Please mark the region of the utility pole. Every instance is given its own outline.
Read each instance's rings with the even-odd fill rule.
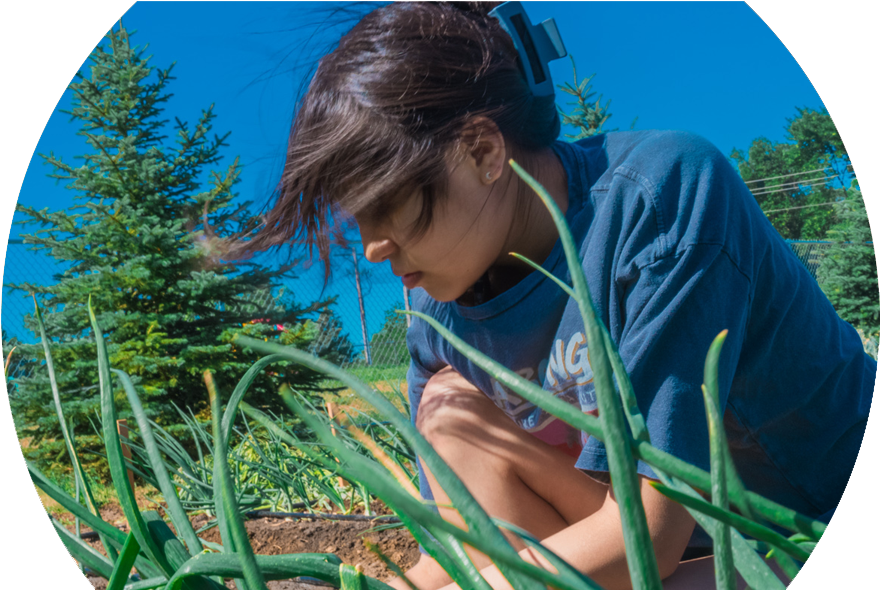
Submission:
[[[365,309],[360,280],[358,265],[358,260],[356,248],[351,247],[354,263],[354,274],[357,292],[360,311],[360,316],[364,346],[364,353],[366,364],[371,366],[371,356],[365,314]]]
[[[411,311],[411,306],[409,290],[406,286],[403,287],[404,307],[407,312]],[[412,316],[408,315],[405,316],[407,328],[411,327]]]

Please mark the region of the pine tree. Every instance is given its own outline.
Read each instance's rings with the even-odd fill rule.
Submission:
[[[222,261],[209,245],[254,224],[246,203],[235,204],[234,187],[241,171],[237,160],[217,173],[226,137],[212,134],[213,109],[206,109],[193,127],[177,118],[171,123],[163,117],[172,70],[151,67],[120,22],[90,56],[87,73],[79,72],[70,85],[73,106],[67,113],[81,125],[78,132],[91,148],[75,166],[51,154],[41,156],[55,171],[51,174],[74,193],[75,206],[58,212],[18,205],[26,224],[38,224],[42,228],[22,237],[34,250],[43,251],[68,265],[55,285],[20,284],[11,286],[38,298],[51,345],[66,417],[77,424],[80,445],[95,447],[96,437],[85,437],[99,409],[95,344],[86,309],[89,296],[108,344],[112,366],[131,374],[151,418],[174,432],[180,419],[173,404],[198,412],[207,406],[202,372],[210,370],[227,395],[257,356],[233,344],[234,335],[245,334],[307,347],[315,332],[305,325],[309,314],[324,308],[326,301],[305,307],[278,292],[278,281],[291,276],[289,267],[273,268],[250,261],[235,264]],[[61,450],[59,431],[45,368],[16,381],[16,392],[11,401],[19,435],[32,437],[33,458],[49,460]],[[248,400],[257,405],[274,404],[277,383],[282,381],[307,389],[319,377],[292,365],[275,367],[274,379],[265,375],[253,385]],[[19,353],[39,359],[44,355],[39,344],[19,347]],[[126,414],[125,396],[117,391],[121,416]],[[25,324],[39,337],[33,316]]]
[[[878,279],[872,238],[867,215],[861,192],[854,187],[848,191],[849,197],[835,205],[839,222],[828,231],[827,239],[833,243],[825,252],[818,274],[819,284],[841,317],[862,331],[863,335],[876,340],[880,334],[880,297],[878,293]]]
[[[603,97],[601,94],[593,101],[596,94],[592,89],[592,81],[596,74],[591,75],[579,81],[573,56],[570,56],[572,64],[574,84],[567,82],[556,86],[562,91],[573,96],[575,100],[568,103],[572,108],[567,114],[562,108],[558,107],[562,124],[571,126],[579,129],[577,134],[564,134],[568,140],[574,141],[617,130],[617,129],[605,129],[604,125],[612,115],[608,110],[611,100],[607,100],[603,106],[602,101]],[[638,118],[636,116],[629,129],[634,129]]]

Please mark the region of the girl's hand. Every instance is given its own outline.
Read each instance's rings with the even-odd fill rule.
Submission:
[[[428,555],[422,554],[420,559],[415,566],[406,572],[406,577],[420,590],[435,590],[447,586],[451,588],[459,588],[451,582],[451,578],[440,566],[435,560]],[[398,590],[412,590],[408,584],[402,579],[397,576],[385,583]]]

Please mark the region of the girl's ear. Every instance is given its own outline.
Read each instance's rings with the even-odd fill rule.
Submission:
[[[506,147],[504,138],[494,121],[486,117],[475,117],[467,126],[463,132],[461,145],[466,148],[466,158],[470,160],[482,182],[488,184],[498,179],[501,175],[506,157]]]

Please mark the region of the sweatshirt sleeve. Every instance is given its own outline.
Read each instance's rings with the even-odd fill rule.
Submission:
[[[411,360],[407,373],[407,391],[410,408],[411,423],[415,427],[421,399],[426,385],[432,376],[447,364],[437,356],[433,342],[433,336],[430,332],[431,328],[422,320],[414,317],[411,325],[407,332],[406,341]],[[433,497],[420,458],[417,462],[419,481],[419,489],[423,499],[432,501]],[[413,292],[413,308],[418,311],[430,314],[428,307],[428,296],[423,293]]]
[[[705,469],[709,467],[708,434],[702,391],[704,361],[712,340],[723,330],[728,330],[719,365],[719,382],[720,408],[725,407],[746,326],[750,282],[719,246],[693,245],[677,255],[661,259],[642,269],[637,280],[624,295],[623,307],[628,317],[618,348],[629,373],[640,409],[645,417],[652,445],[690,463]],[[599,471],[609,470],[604,444],[591,436],[586,442],[578,463],[578,468]],[[654,479],[656,475],[649,465],[639,462],[638,472]]]
[[[411,417],[411,422],[415,427],[418,410],[421,398],[425,385],[433,374],[412,358],[407,374],[407,383]],[[417,459],[417,464],[419,480],[419,488],[422,498],[426,500],[433,500],[433,496],[429,487],[421,461],[421,459]]]
[[[607,228],[606,234],[615,236],[604,278],[593,282],[604,287],[606,322],[626,367],[653,446],[705,470],[709,465],[708,430],[701,388],[706,355],[714,338],[724,330],[728,331],[719,362],[719,406],[725,409],[747,329],[752,295],[752,235],[754,221],[743,185],[723,157],[706,141],[688,136],[673,136],[643,147],[647,155],[632,158],[629,164],[620,167],[607,191],[618,220]],[[592,437],[587,438],[577,466],[585,470],[608,471],[605,444]],[[656,479],[649,465],[639,462],[638,472]],[[584,258],[585,269],[592,261]]]

